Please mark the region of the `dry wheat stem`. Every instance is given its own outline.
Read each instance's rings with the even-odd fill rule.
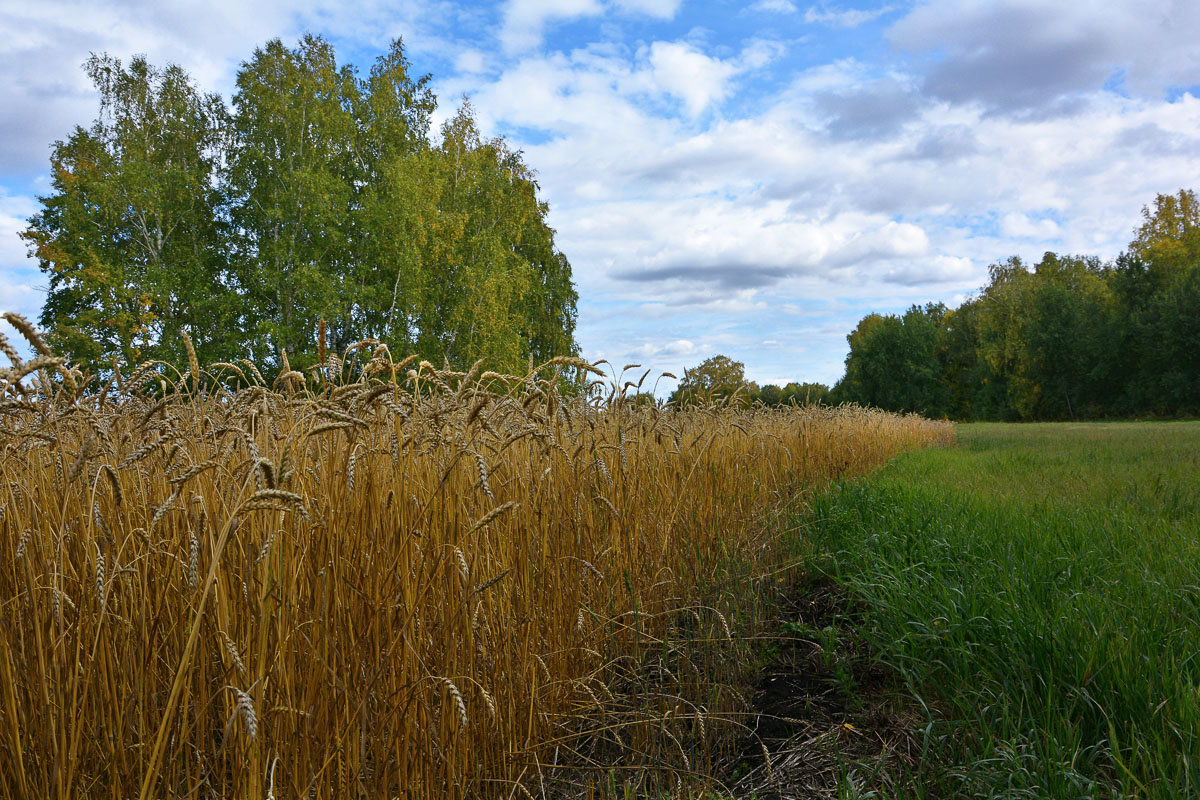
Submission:
[[[407,792],[430,798],[488,796],[489,787],[522,785],[524,764],[585,771],[593,746],[610,747],[612,762],[681,775],[679,747],[655,726],[725,748],[748,701],[733,682],[748,645],[733,633],[755,627],[752,586],[788,568],[777,552],[780,504],[831,477],[869,468],[905,448],[945,439],[946,427],[857,409],[674,409],[630,404],[621,394],[639,381],[598,393],[558,373],[595,374],[583,361],[559,358],[519,376],[418,364],[408,381],[386,349],[365,340],[341,359],[328,351],[303,385],[294,375],[273,385],[248,361],[176,370],[147,361],[79,394],[56,366],[44,361],[39,394],[0,385],[0,538],[10,555],[0,559],[0,604],[22,635],[0,646],[0,718],[11,769],[0,768],[0,795],[67,798],[86,785],[96,796],[149,796],[176,786],[203,787],[214,796],[393,796]],[[707,571],[724,551],[747,561],[746,576]],[[705,767],[703,749],[684,753],[697,773]]]

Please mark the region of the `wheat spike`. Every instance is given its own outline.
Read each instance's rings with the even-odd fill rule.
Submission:
[[[266,488],[271,489],[277,488],[276,483],[276,478],[274,465],[268,459],[260,457],[255,461],[255,465],[259,470]]]
[[[17,369],[21,368],[23,361],[17,351],[4,334],[0,331],[0,352],[3,352],[8,358],[13,368]]]
[[[256,565],[265,559],[277,535],[273,532],[264,542],[254,563]]]
[[[26,529],[19,538],[16,549],[15,558],[19,560],[24,557],[26,547],[31,537],[32,532],[30,529]]]
[[[490,510],[482,517],[474,522],[470,527],[469,532],[474,532],[486,526],[500,516],[519,507],[519,502],[515,501],[509,501]]]
[[[470,571],[463,553],[458,547],[454,547],[453,552],[455,556],[457,567],[464,584],[469,583],[470,575]]]
[[[352,495],[355,485],[355,472],[359,451],[359,446],[356,446],[349,455],[346,476],[347,489]]]
[[[152,533],[156,527],[158,523],[174,505],[178,497],[178,490],[175,490],[159,508],[154,515],[149,526],[148,533]]]
[[[182,474],[174,478],[169,479],[168,483],[177,486],[176,492],[178,492],[187,481],[205,471],[216,467],[220,464],[215,460],[207,460],[191,467]]]
[[[473,593],[480,594],[485,592],[490,588],[498,583],[511,572],[511,568],[506,568],[506,569],[476,588]]]
[[[100,509],[98,502],[94,502],[92,508],[93,516],[97,526],[106,540],[112,540],[112,534],[105,518]]]
[[[12,326],[18,330],[27,341],[39,354],[49,357],[53,357],[53,353],[29,320],[22,315],[14,312],[7,312],[2,315]]]
[[[258,731],[258,723],[252,699],[247,693],[239,689],[235,689],[237,697],[236,710],[239,716],[241,717],[252,740],[257,739]]]
[[[246,674],[246,669],[235,644],[231,637],[224,631],[218,631],[220,636],[228,654],[238,670],[244,677]]]
[[[199,385],[200,367],[194,346],[191,338],[188,332],[185,330],[181,332],[181,337],[184,343],[189,365],[189,370],[192,385],[191,390],[193,395],[198,395],[199,391]]]
[[[599,453],[595,453],[595,457],[598,469],[606,481],[610,484],[612,483],[612,478],[607,465],[602,457]]]
[[[112,489],[115,505],[119,508],[124,505],[124,500],[120,482],[116,472],[110,464],[105,464],[103,468]]]
[[[458,714],[460,724],[465,728],[468,724],[468,714],[464,699],[459,689],[451,679],[442,677],[440,680],[444,685],[448,691],[452,699]]]
[[[496,704],[492,695],[481,685],[477,685],[478,690],[488,710],[490,720],[495,722],[496,716]]]
[[[604,574],[592,563],[584,559],[580,559],[581,562],[586,569],[592,573],[602,582],[605,580]]]
[[[730,627],[724,615],[718,610],[714,608],[714,612],[721,624],[722,628],[727,640],[732,640],[732,635]]]
[[[198,583],[199,553],[199,538],[203,533],[206,516],[202,509],[196,521],[194,530],[189,531],[189,541],[188,560],[185,566],[185,576],[189,590],[195,590]]]
[[[598,494],[596,499],[604,505],[608,509],[615,519],[620,520],[621,516],[611,501],[606,497]]]
[[[104,555],[98,543],[96,543],[96,569],[95,582],[100,606],[102,613],[106,605],[106,589],[105,576],[106,564]]]
[[[260,489],[249,498],[248,502],[255,502],[267,500],[273,500],[285,503],[304,504],[304,498],[300,495],[296,493],[279,489]]]

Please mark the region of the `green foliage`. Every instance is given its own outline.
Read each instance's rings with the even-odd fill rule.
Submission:
[[[77,127],[67,140],[54,143],[51,159],[51,192],[22,234],[50,281],[40,322],[50,330],[52,346],[84,365],[103,365],[115,358],[131,362],[150,357],[179,360],[178,331],[188,328],[202,357],[210,360],[232,343],[227,337],[231,295],[222,277],[226,267],[225,228],[219,210],[223,201],[214,184],[229,118],[218,96],[201,94],[178,66],[156,69],[137,56],[127,68],[109,56],[93,56],[84,67],[101,96],[100,113],[89,130]]]
[[[373,335],[405,343],[408,348],[462,365],[479,358],[514,372],[531,355],[536,362],[574,352],[575,293],[570,281],[570,266],[554,245],[553,232],[544,221],[549,208],[538,201],[532,172],[502,140],[482,140],[468,104],[443,126],[440,146],[394,164],[371,208],[370,227],[377,232],[374,262],[382,266],[386,279],[378,284],[384,294],[359,326]]]
[[[351,341],[349,312],[357,282],[352,213],[362,165],[357,152],[355,107],[360,101],[359,85],[350,67],[337,67],[331,45],[307,35],[294,51],[275,40],[255,52],[239,73],[233,103],[235,119],[226,180],[239,257],[233,273],[247,300],[242,326],[258,359],[285,349],[294,354],[312,347],[321,318],[328,320],[331,345],[339,350]]]
[[[762,385],[752,396],[753,401],[769,406],[800,405],[829,405],[831,397],[830,388],[822,383],[803,383],[791,382],[782,387],[772,384]]]
[[[938,356],[938,346],[947,311],[941,304],[930,304],[924,307],[912,306],[902,317],[868,315],[847,338],[852,348],[846,362],[846,374],[834,391],[835,397],[894,411],[914,411],[929,416],[945,416],[947,391],[940,383],[941,368]]]
[[[1109,348],[1107,324],[1111,313],[1112,294],[1104,279],[1103,267],[1097,259],[1064,257],[1047,252],[1031,274],[1017,258],[992,269],[992,282],[981,294],[979,320],[981,352],[990,370],[1006,387],[1005,405],[1017,418],[1072,418],[1105,401],[1100,388],[1100,371]]]
[[[976,296],[950,312],[939,306],[912,307],[903,317],[869,314],[850,335],[845,377],[834,389],[834,399],[960,419],[1069,419],[1135,415],[1190,415],[1200,411],[1200,209],[1193,191],[1182,191],[1174,196],[1159,195],[1152,209],[1143,209],[1144,221],[1128,251],[1109,264],[1094,257],[1047,254],[1032,268],[1015,257],[989,267],[989,282]]]
[[[683,406],[730,401],[745,404],[749,403],[757,387],[745,380],[744,364],[722,355],[716,355],[707,359],[699,365],[684,371],[684,376],[677,387],[668,400],[678,406]]]
[[[841,486],[814,501],[806,533],[812,568],[838,579],[866,607],[862,628],[882,662],[898,671],[929,716],[924,724],[926,755],[904,796],[1005,797],[1196,797],[1200,791],[1200,703],[1199,625],[1200,507],[1194,489],[1200,475],[1194,455],[1200,444],[1200,426],[1194,423],[959,426],[960,447],[908,454],[867,482]]]
[[[1179,276],[1200,259],[1200,201],[1193,190],[1181,190],[1175,195],[1157,195],[1152,209],[1144,206],[1142,213],[1143,223],[1135,232],[1135,237],[1129,246],[1130,253],[1144,261],[1165,283]]]
[[[325,321],[330,349],[339,351],[367,335],[398,353],[414,352],[428,360],[464,368],[480,358],[492,369],[514,373],[532,360],[575,354],[576,300],[569,263],[556,246],[532,171],[503,140],[483,140],[467,104],[443,127],[439,143],[430,142],[429,122],[436,105],[427,77],[413,78],[400,40],[376,60],[366,79],[338,61],[329,42],[307,35],[292,49],[275,40],[254,52],[238,73],[231,113],[217,95],[202,95],[177,65],[158,70],[137,57],[127,70],[107,56],[93,58],[86,67],[101,97],[101,112],[93,126],[54,146],[53,189],[23,235],[52,283],[42,318],[62,353],[85,366],[101,370],[115,358],[132,362],[148,357],[179,359],[179,333],[189,330],[203,362],[250,356],[262,366],[276,366],[284,350],[295,367],[314,363],[318,328]]]

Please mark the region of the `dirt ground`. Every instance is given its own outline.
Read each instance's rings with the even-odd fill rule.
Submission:
[[[732,788],[732,797],[762,800],[838,797],[839,786],[849,782],[862,792],[913,776],[920,751],[918,736],[923,718],[905,697],[896,677],[874,662],[868,649],[849,624],[855,611],[835,583],[818,579],[789,589],[781,599],[770,656],[752,699],[756,717],[740,748],[741,757],[721,782]]]
[[[690,765],[673,763],[669,756],[683,749],[686,733],[663,734],[665,760],[655,767],[655,758],[631,757],[633,749],[620,724],[594,720],[591,731],[581,728],[564,760],[541,766],[536,785],[519,793],[527,797],[572,800],[609,800],[651,797],[663,800],[780,800],[871,796],[870,791],[912,781],[918,766],[921,744],[919,737],[925,719],[894,673],[878,664],[855,628],[859,613],[840,588],[828,579],[810,579],[776,589],[773,618],[754,636],[761,666],[740,679],[736,691],[748,704],[748,714],[738,713],[738,725],[743,731],[731,750],[727,740],[706,758],[693,760]],[[651,665],[631,666],[631,685],[646,687],[657,673]],[[700,761],[709,766],[697,772]]]

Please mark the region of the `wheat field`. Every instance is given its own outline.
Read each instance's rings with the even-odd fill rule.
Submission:
[[[805,492],[839,477],[861,473],[905,449],[950,441],[951,425],[848,407],[670,409],[628,400],[642,381],[573,358],[556,359],[521,376],[443,369],[410,359],[397,362],[376,342],[360,342],[303,374],[287,366],[269,384],[251,364],[144,364],[99,384],[56,359],[27,321],[7,315],[38,352],[28,363],[0,338],[13,366],[0,372],[0,787],[3,797],[465,798],[595,794],[615,768],[649,790],[687,792],[742,729],[746,698],[735,689],[754,621],[754,588],[786,571],[778,514]]]

